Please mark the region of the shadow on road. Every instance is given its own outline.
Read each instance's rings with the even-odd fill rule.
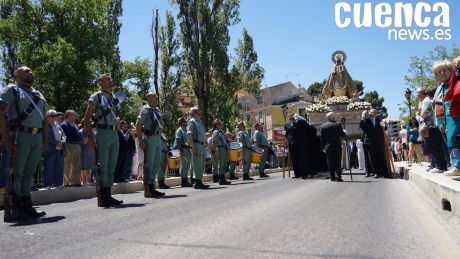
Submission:
[[[199,189],[202,190],[206,190],[204,191],[211,190],[224,189],[228,187],[224,187],[218,186],[216,187],[210,187],[206,189]]]
[[[355,258],[363,258],[370,259],[379,258],[371,256],[358,254],[347,254],[323,253],[319,254],[315,253],[297,252],[289,252],[272,249],[268,248],[266,249],[255,249],[247,247],[237,246],[220,245],[200,244],[174,244],[157,242],[143,241],[123,240],[129,243],[134,242],[137,244],[146,244],[161,247],[171,247],[178,248],[195,249],[218,250],[226,250],[230,252],[234,251],[237,252],[247,252],[251,253],[264,254],[268,257],[305,257],[312,258],[310,257],[319,258],[344,258],[348,259]]]
[[[62,220],[66,218],[65,216],[54,216],[52,217],[47,217],[35,219],[26,220],[24,221],[20,221],[16,223],[11,225],[12,226],[25,226],[41,224],[54,223]]]
[[[345,180],[342,182],[349,183],[372,183],[375,181],[363,181],[349,180]]]
[[[130,208],[143,207],[147,204],[143,203],[131,203],[127,204],[122,204],[115,207],[108,208],[111,209],[117,209]]]
[[[271,178],[256,178],[258,179],[254,179],[254,181],[261,181],[268,180]]]
[[[162,197],[162,199],[169,199],[180,198],[187,197],[187,195],[164,195],[166,196]]]
[[[252,181],[250,182],[232,182],[231,186],[232,185],[243,185],[248,184],[252,184],[256,183]]]

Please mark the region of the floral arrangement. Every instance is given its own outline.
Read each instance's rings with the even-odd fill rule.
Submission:
[[[372,108],[371,104],[368,102],[353,102],[348,105],[348,110],[367,110]]]
[[[348,104],[352,101],[346,96],[334,96],[329,98],[324,102],[328,105],[337,105],[344,104]]]
[[[330,110],[332,109],[328,106],[324,104],[320,103],[316,104],[313,104],[306,109],[307,112],[318,113],[324,113],[332,111]]]

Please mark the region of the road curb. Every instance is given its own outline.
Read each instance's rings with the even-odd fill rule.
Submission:
[[[83,186],[81,187],[67,187],[59,189],[43,190],[35,191],[31,192],[32,201],[34,205],[45,205],[55,203],[73,202],[82,199],[88,199],[96,197],[95,186]],[[134,182],[122,183],[115,183],[112,188],[112,194],[123,194],[139,192],[143,191],[144,189],[142,181],[132,181]],[[172,187],[181,186],[181,177],[171,177],[165,179],[165,184]],[[283,168],[279,168],[275,169],[265,169],[266,174],[281,172]],[[212,175],[203,175],[203,182],[209,182],[213,180]],[[0,207],[3,206],[3,192],[0,195]],[[249,174],[256,177],[259,173],[257,171],[253,171]],[[234,174],[241,179],[242,177],[242,172],[238,172]]]
[[[434,201],[438,208],[446,210],[450,205],[450,211],[455,215],[460,216],[460,182],[452,180],[450,177],[441,174],[437,174],[426,172],[426,168],[418,166],[408,167],[405,162],[395,162],[395,168],[401,175],[405,175],[405,178],[415,184]]]

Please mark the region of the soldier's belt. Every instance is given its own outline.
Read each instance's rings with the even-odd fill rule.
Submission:
[[[181,145],[181,149],[191,149],[191,147],[187,145]]]
[[[117,125],[109,125],[101,124],[97,124],[96,127],[98,129],[106,129],[115,131],[117,129],[116,126]]]
[[[195,140],[192,142],[203,145],[205,144],[205,142],[201,142],[197,140]]]
[[[14,127],[9,127],[10,130],[14,131],[18,130],[17,131],[23,132],[30,133],[34,135],[35,135],[39,133],[42,131],[42,128],[34,128],[23,126],[12,126]]]
[[[148,137],[155,135],[160,135],[160,131],[144,130],[143,131],[144,135]]]
[[[259,145],[260,148],[265,148],[263,149],[268,148],[269,148],[269,146],[261,145]]]

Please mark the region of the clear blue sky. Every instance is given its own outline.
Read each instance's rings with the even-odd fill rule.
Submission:
[[[339,49],[344,50],[348,56],[346,65],[353,79],[364,81],[365,91],[376,90],[384,98],[391,117],[399,116],[398,105],[404,98],[405,83],[404,78],[407,72],[411,56],[425,56],[438,45],[443,45],[449,48],[455,43],[459,43],[460,23],[460,0],[443,0],[450,5],[452,39],[448,41],[388,41],[386,29],[374,27],[366,29],[351,27],[340,29],[335,25],[334,10],[335,4],[342,1],[330,0],[241,0],[240,9],[241,23],[231,28],[231,51],[235,48],[243,28],[247,28],[254,40],[255,48],[258,53],[259,63],[265,68],[265,78],[263,84],[269,86],[288,81],[306,86],[326,78],[331,71],[332,65],[330,58],[332,52]],[[168,4],[168,0],[124,0],[123,25],[120,38],[121,55],[123,60],[133,60],[136,56],[152,58],[153,53],[149,31],[153,9],[158,8],[163,23],[165,10],[175,10]],[[348,1],[348,3],[363,2],[379,3],[384,1],[392,4],[393,0],[379,1]],[[424,0],[424,2],[433,3],[441,1]],[[403,1],[414,3],[421,1]]]

